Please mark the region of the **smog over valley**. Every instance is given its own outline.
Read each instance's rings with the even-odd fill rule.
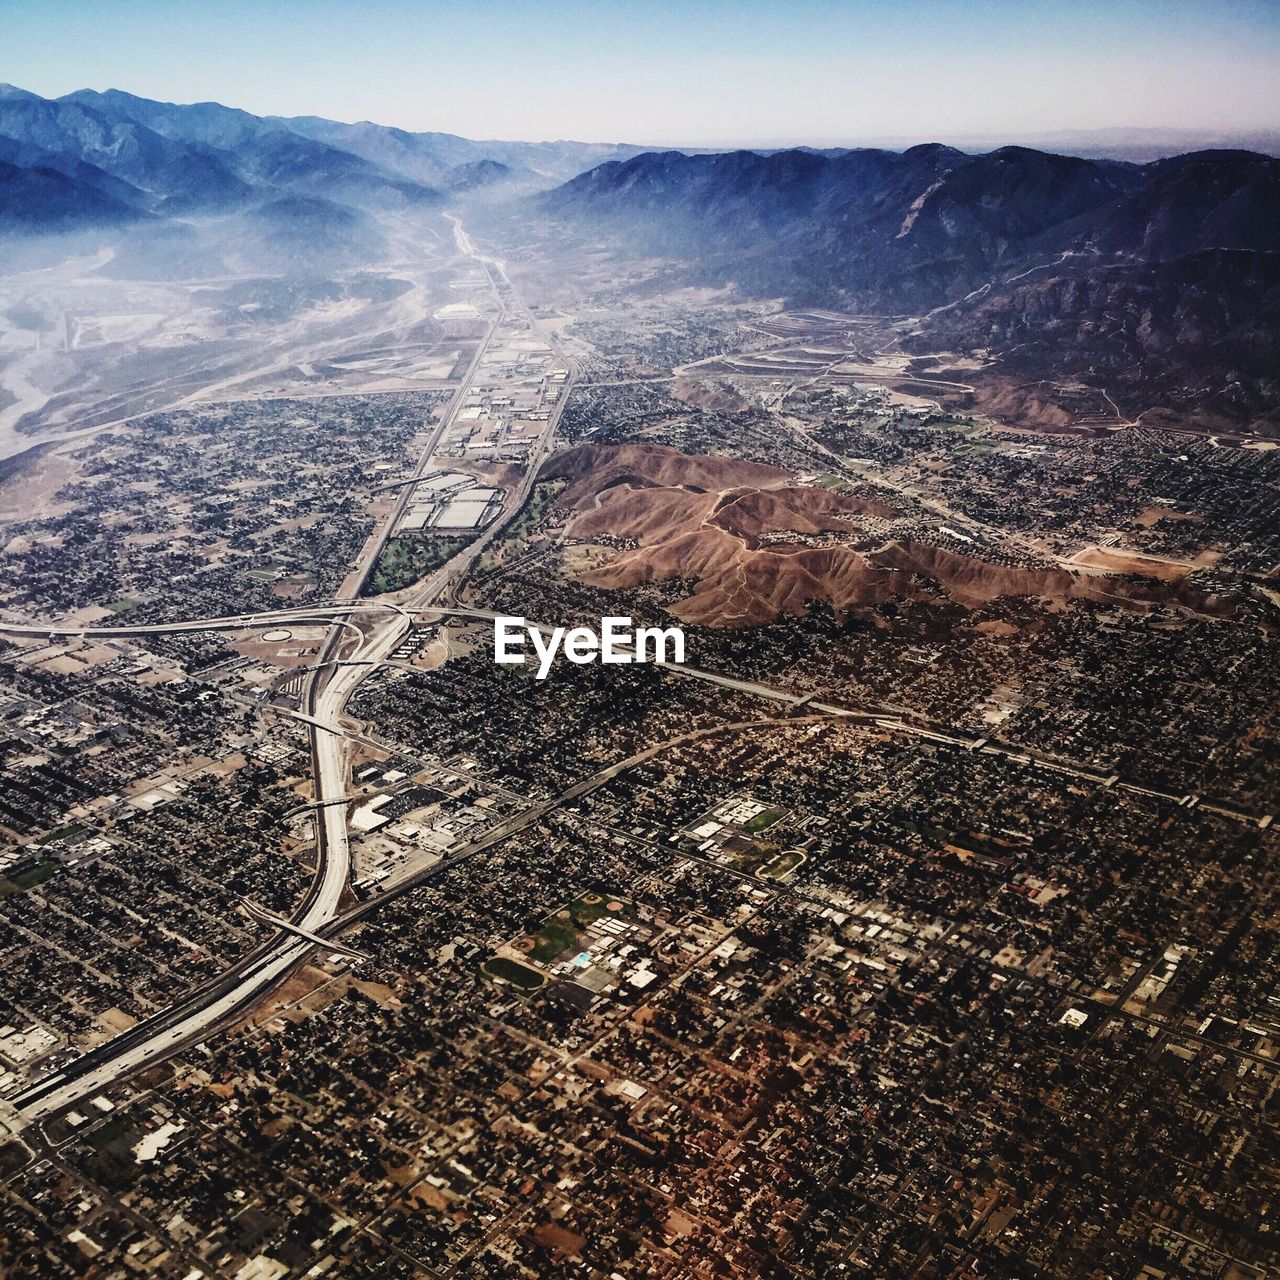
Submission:
[[[1269,0],[1085,0],[1064,6],[958,0],[369,1],[10,1],[1,14],[0,213],[0,1280],[1280,1280],[1280,10]]]

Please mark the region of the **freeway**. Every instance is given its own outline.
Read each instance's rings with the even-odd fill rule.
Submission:
[[[408,893],[430,879],[525,830],[556,809],[570,803],[652,758],[686,743],[746,729],[820,721],[828,717],[817,715],[808,717],[762,718],[696,729],[652,745],[577,782],[558,795],[535,804],[376,897],[305,930],[311,939],[281,930],[285,943],[273,943],[210,983],[196,989],[176,1005],[140,1023],[6,1100],[27,1124],[38,1122],[80,1103],[130,1075],[198,1043],[235,1022],[318,945],[331,945],[331,939],[361,922],[386,903]]]
[[[344,599],[325,605],[174,623],[108,627],[52,627],[26,623],[0,623],[0,633],[18,636],[61,636],[136,637],[188,631],[241,629],[281,623],[328,622],[331,626],[305,681],[298,718],[309,727],[316,823],[316,871],[310,888],[290,920],[271,939],[212,981],[201,985],[178,1002],[31,1085],[6,1102],[30,1124],[77,1104],[113,1083],[202,1039],[235,1019],[302,961],[336,917],[350,878],[351,861],[346,806],[338,801],[347,793],[348,737],[341,722],[348,701],[361,681],[388,659],[413,624],[414,615],[398,603]],[[446,595],[523,507],[549,449],[560,414],[569,397],[576,369],[570,363],[568,380],[530,455],[525,476],[497,519],[478,537],[411,594],[419,612]],[[534,320],[513,289],[500,262],[480,256],[456,218],[451,218],[459,250],[482,265],[499,307],[449,405],[431,435],[409,480],[422,478],[441,439],[466,399],[495,331],[507,313],[506,293],[531,329]],[[359,596],[403,514],[415,486],[411,482],[404,486],[391,513],[364,548],[351,596]],[[502,276],[501,288],[493,278],[494,269]],[[351,620],[361,614],[365,629]]]
[[[532,826],[548,814],[597,789],[626,772],[681,746],[723,735],[755,729],[821,723],[832,718],[826,712],[804,716],[767,717],[736,721],[690,730],[645,748],[575,783],[554,797],[540,802],[499,824],[476,840],[459,847],[436,863],[400,881],[383,893],[369,899],[339,916],[322,933],[327,937],[335,936],[364,921],[387,902],[412,891],[428,880]]]
[[[371,961],[368,954],[317,935],[271,913],[246,899],[241,902],[240,907],[248,917],[256,922],[269,925],[318,946],[327,948],[336,953],[359,962]]]
[[[321,819],[317,824],[317,869],[312,885],[294,917],[267,942],[210,983],[202,985],[165,1011],[141,1022],[27,1088],[8,1100],[28,1122],[39,1120],[83,1101],[111,1084],[203,1038],[242,1013],[301,962],[317,943],[307,937],[335,918],[351,873],[346,808],[336,800],[347,792],[347,742],[340,720],[347,701],[362,677],[398,643],[403,629],[403,611],[394,609],[391,624],[364,641],[357,652],[371,665],[333,668],[331,679],[312,680],[304,697],[309,708],[314,789]],[[243,626],[249,618],[241,614],[234,621]],[[341,636],[340,627],[330,636]]]
[[[1268,814],[1257,815],[1208,801],[1196,793],[1173,792],[1121,778],[1091,764],[1020,745],[974,735],[947,725],[931,723],[902,711],[872,706],[843,706],[816,699],[811,695],[690,665],[660,662],[659,666],[676,677],[709,683],[735,692],[833,716],[859,720],[889,732],[988,755],[1000,755],[1012,763],[1045,769],[1096,785],[1160,799],[1186,808],[1203,802],[1205,808],[1236,821],[1266,824]],[[501,615],[492,611],[445,603],[398,610],[406,630],[415,616],[455,617],[491,621]],[[100,629],[60,629],[31,624],[11,624],[0,621],[0,634],[30,635],[65,634],[105,635]],[[229,619],[212,619],[196,623],[179,623],[149,628],[148,633],[167,630],[220,629]],[[363,666],[398,665],[388,660],[361,656],[331,662]],[[267,625],[282,618],[279,612],[260,615],[260,625]],[[535,628],[547,634],[553,629],[548,624],[529,622]],[[352,737],[344,729],[325,726],[333,735]],[[243,615],[234,620],[239,627],[246,624]],[[386,605],[369,605],[371,609],[386,609]]]
[[[140,638],[148,636],[198,632],[245,630],[284,624],[328,624],[338,617],[373,610],[386,611],[389,606],[368,602],[338,602],[299,608],[274,610],[253,614],[224,615],[171,622],[105,626],[0,621],[0,634],[23,638]]]
[[[207,1031],[238,1015],[291,970],[313,949],[313,943],[284,934],[289,941],[260,949],[250,960],[232,968],[215,982],[201,986],[166,1011],[145,1020],[34,1083],[7,1100],[27,1123],[38,1121],[84,1101],[122,1079],[204,1038]]]
[[[645,750],[598,773],[551,800],[536,805],[389,892],[341,915],[337,911],[349,863],[345,806],[345,739],[337,720],[355,684],[395,648],[413,615],[397,608],[389,622],[351,659],[339,660],[346,678],[329,682],[313,707],[314,715],[333,731],[315,733],[317,806],[322,808],[329,857],[296,925],[319,937],[329,937],[364,919],[379,904],[483,849],[488,848],[534,823],[551,811],[679,742],[728,730],[733,726],[714,727]],[[201,1039],[240,1014],[305,957],[314,944],[286,934],[171,1008],[127,1031],[9,1100],[30,1120],[43,1118],[78,1102],[144,1066]],[[1183,806],[1190,798],[1114,778],[1088,766],[1007,744],[995,743],[940,726],[916,723],[882,709],[842,707],[768,685],[684,665],[661,663],[668,673],[787,705],[789,715],[781,720],[738,722],[737,726],[802,722],[810,718],[854,720],[879,729],[978,752],[999,754],[1016,763],[1063,773],[1102,786],[1113,786]],[[485,620],[497,616],[491,612],[454,605],[434,605],[417,612]],[[1259,821],[1254,815],[1206,803],[1221,815],[1241,821]]]

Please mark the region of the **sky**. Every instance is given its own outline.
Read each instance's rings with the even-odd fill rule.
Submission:
[[[129,0],[0,0],[0,79],[49,97],[80,88],[116,88],[176,103],[215,100],[260,114],[312,114],[483,138],[538,140],[561,138],[698,146],[1024,138],[1110,128],[1141,128],[1209,135],[1280,129],[1280,0],[710,0]]]

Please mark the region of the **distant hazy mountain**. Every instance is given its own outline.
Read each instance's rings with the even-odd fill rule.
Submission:
[[[280,118],[279,122],[292,131],[344,149],[394,171],[423,182],[447,186],[452,172],[478,162],[491,161],[504,165],[515,174],[529,175],[543,186],[562,182],[599,164],[643,154],[647,149],[629,144],[602,144],[567,141],[536,143],[496,141],[473,141],[451,134],[430,132],[416,133],[365,122],[344,124],[317,117]]]
[[[1246,406],[1280,401],[1275,336],[1280,330],[1276,261],[1280,260],[1280,160],[1241,150],[1200,151],[1144,164],[1058,155],[1018,146],[973,155],[939,143],[892,150],[811,148],[702,154],[601,144],[490,142],[314,118],[265,118],[214,103],[175,106],[113,91],[80,91],[55,100],[0,85],[0,231],[6,235],[142,226],[146,234],[118,235],[114,270],[322,269],[367,262],[388,244],[381,215],[539,193],[516,206],[526,235],[531,208],[557,237],[610,241],[627,253],[665,258],[679,280],[737,285],[750,295],[920,318],[915,346],[989,350],[1031,373],[1071,370],[1115,379],[1160,377],[1194,365],[1223,402]]]
[[[1280,160],[1239,150],[1201,152],[1142,165],[1059,156],[1013,146],[975,157],[937,144],[897,152],[862,150],[825,154],[804,150],[693,155],[663,151],[600,166],[537,198],[538,208],[584,233],[618,236],[646,250],[693,259],[698,273],[796,294],[811,290],[829,299],[840,292],[863,305],[930,307],[954,301],[976,287],[1064,252],[1091,255],[1123,254],[1161,260],[1212,247],[1271,253],[1280,249]]]
[[[162,208],[222,208],[245,199],[252,190],[237,174],[231,156],[166,137],[135,121],[112,117],[73,101],[50,101],[7,87],[0,89],[0,134],[14,143],[41,150],[61,163],[79,161],[92,165],[136,190],[134,204],[154,210]]]
[[[1280,155],[1280,132],[1273,130],[1236,131],[1210,130],[1176,130],[1153,128],[1114,127],[1088,130],[1070,130],[1047,133],[1011,135],[1000,137],[948,137],[946,141],[966,151],[979,152],[1014,143],[1041,150],[1092,158],[1107,158],[1142,163],[1202,150],[1244,149],[1275,157]],[[877,140],[876,145],[894,146],[891,141]]]
[[[125,220],[147,203],[145,194],[132,185],[116,178],[94,165],[62,152],[50,152],[36,146],[0,135],[0,161],[21,170],[53,170],[106,198],[107,207],[112,207]],[[8,208],[11,214],[16,213],[16,209]]]
[[[541,209],[586,231],[622,236],[657,254],[694,259],[705,277],[736,281],[747,288],[829,300],[842,292],[866,307],[921,309],[952,301],[986,282],[1003,263],[1018,264],[1053,238],[1050,231],[1118,199],[1142,183],[1138,166],[1081,160],[1011,147],[976,157],[939,145],[924,145],[900,153],[870,149],[823,154],[805,150],[692,156],[666,151],[596,168],[542,197]]]
[[[526,176],[507,165],[493,159],[482,159],[460,164],[449,169],[445,175],[445,184],[450,191],[460,192],[495,187],[503,187]]]
[[[355,243],[377,239],[371,227],[342,213],[438,206],[451,194],[541,190],[604,160],[639,153],[642,148],[578,143],[480,143],[446,134],[412,133],[366,123],[350,125],[314,118],[266,118],[215,103],[184,105],[157,102],[119,91],[78,91],[53,101],[11,86],[0,86],[0,159],[24,175],[6,174],[0,222],[7,230],[41,231],[120,222],[131,218],[247,217],[272,236],[281,234],[284,220],[297,215],[299,233],[311,239],[317,254],[333,248],[345,255]]]
[[[1010,367],[1045,376],[1073,371],[1116,389],[1141,384],[1147,397],[1156,389],[1166,405],[1255,418],[1274,414],[1280,404],[1280,160],[1245,152],[1202,152],[1151,163],[1140,170],[1138,183],[1124,195],[1052,230],[1037,247],[1060,254],[1045,267],[1030,253],[1025,269],[998,273],[988,291],[929,317],[917,349],[941,345],[991,351]]]
[[[436,200],[440,193],[371,164],[363,158],[306,138],[250,115],[218,106],[178,107],[151,102],[114,91],[103,94],[82,91],[52,102],[17,90],[0,93],[0,137],[89,163],[142,192],[142,202],[153,211],[170,213],[225,212],[288,193],[320,196],[364,207]]]

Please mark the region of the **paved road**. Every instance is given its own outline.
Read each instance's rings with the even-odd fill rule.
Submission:
[[[312,944],[287,936],[169,1010],[127,1031],[64,1070],[33,1085],[11,1101],[30,1119],[39,1119],[75,1103],[224,1024],[248,1006],[305,957]],[[368,672],[395,647],[411,620],[408,611],[398,611],[352,660],[360,665],[340,668],[357,678],[329,683],[316,706],[317,719],[329,719],[336,731],[315,734],[317,750],[330,743],[338,750],[318,755],[317,804],[322,804],[329,855],[319,888],[298,924],[323,937],[343,930],[367,916],[380,903],[419,884],[425,876],[413,877],[386,894],[340,916],[336,908],[346,882],[347,834],[345,807],[335,801],[344,795],[346,775],[339,712],[360,674]],[[661,664],[668,673],[785,704],[791,709],[827,718],[855,719],[888,731],[986,753],[997,753],[1012,761],[1180,804],[1187,803],[1187,797],[1116,779],[1090,767],[1009,745],[993,743],[943,727],[917,723],[879,709],[842,707],[764,684],[688,666]],[[528,827],[551,811],[688,737],[731,731],[733,725],[702,731],[656,746],[607,768],[555,798],[532,807],[429,869],[432,875]],[[440,604],[422,612],[486,620],[497,616],[490,611]],[[1204,807],[1240,821],[1258,821],[1254,816],[1206,803]],[[738,722],[736,726],[777,722],[773,721]],[[170,629],[189,629],[188,624],[170,624]]]
[[[309,723],[317,823],[317,870],[309,891],[289,924],[316,936],[335,920],[352,868],[345,806],[337,801],[347,793],[348,739],[341,722],[347,702],[360,682],[392,653],[414,622],[414,615],[397,603],[342,600],[329,605],[166,624],[78,628],[0,622],[0,633],[23,635],[130,637],[203,630],[230,630],[284,623],[327,622],[332,625],[304,686],[301,718]],[[205,984],[174,1005],[32,1085],[8,1101],[29,1121],[39,1120],[86,1099],[111,1084],[202,1039],[243,1012],[309,954],[315,944],[282,928],[270,941],[211,983]],[[526,476],[499,518],[478,538],[411,594],[420,610],[447,593],[523,507],[549,448],[560,413],[569,397],[575,371],[570,364],[570,376],[529,459]],[[459,249],[483,264],[500,307],[445,414],[432,434],[411,479],[423,476],[436,447],[464,402],[482,358],[507,307],[491,273],[494,269],[531,329],[533,318],[515,295],[501,263],[478,254],[457,219],[451,219]],[[359,595],[404,511],[414,488],[406,484],[391,514],[365,549],[353,594]],[[351,619],[358,614],[367,625],[361,629]],[[355,635],[354,651],[344,653]]]
[[[883,730],[981,753],[999,755],[1013,763],[1042,768],[1100,786],[1106,786],[1186,806],[1199,803],[1208,810],[1241,822],[1265,822],[1267,817],[1207,801],[1195,793],[1177,793],[1120,778],[1087,763],[1014,744],[986,739],[948,726],[928,722],[880,707],[836,705],[793,691],[692,666],[662,663],[665,670],[677,677],[710,683],[725,689],[826,714],[862,720]],[[403,629],[407,629],[413,616],[421,614],[492,620],[499,615],[491,611],[449,604],[434,604],[403,611]],[[46,635],[58,630],[33,624],[0,623],[0,634]],[[213,619],[201,622],[171,624],[148,629],[148,633],[167,630],[217,629],[227,620]],[[104,631],[90,628],[65,630],[61,634],[103,635]],[[340,661],[376,665],[378,660],[359,657]],[[262,616],[263,624],[281,620],[278,612]],[[545,633],[551,629],[547,624],[529,623]],[[247,625],[243,616],[235,620],[237,626]]]
[[[803,725],[823,722],[832,718],[828,712],[809,715],[754,718],[698,728],[651,745],[590,775],[553,797],[538,803],[499,824],[477,839],[457,848],[439,861],[344,913],[322,931],[326,938],[334,937],[369,918],[387,902],[410,892],[425,882],[535,824],[551,812],[567,805],[642,764],[689,743],[759,728]]]
[[[330,624],[336,617],[371,611],[386,611],[389,606],[366,602],[338,602],[301,608],[274,610],[259,613],[206,617],[175,622],[98,625],[49,624],[34,622],[17,622],[0,619],[0,634],[31,638],[138,638],[147,636],[195,632],[244,630],[276,625]]]
[[[240,1017],[316,947],[316,943],[283,932],[285,939],[192,993],[171,1008],[140,1023],[8,1100],[26,1123],[37,1122],[84,1101],[130,1075],[203,1040]],[[366,919],[386,903],[404,895],[426,881],[525,830],[549,814],[652,758],[686,743],[728,733],[781,724],[794,725],[828,718],[826,716],[751,719],[693,730],[648,747],[581,780],[554,797],[540,801],[385,892],[340,915],[335,915],[307,930],[327,941]]]

